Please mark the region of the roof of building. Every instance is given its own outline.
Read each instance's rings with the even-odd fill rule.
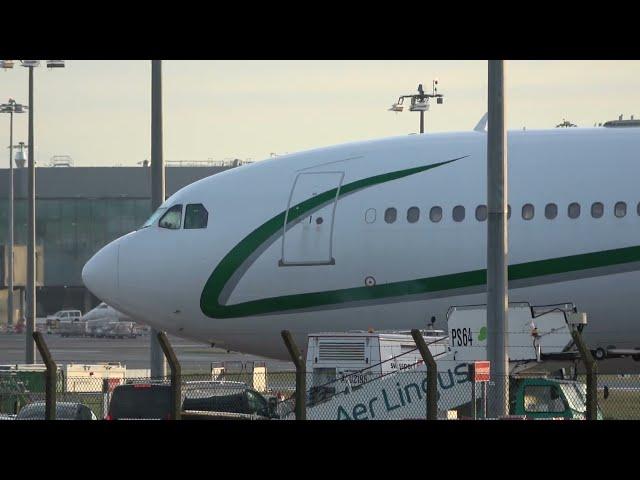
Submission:
[[[41,167],[36,169],[36,197],[41,198],[151,198],[151,169],[143,167]],[[226,166],[222,167],[166,167],[166,193],[168,197],[181,188],[198,180],[230,168]],[[27,198],[27,176],[28,170],[24,168],[14,168],[14,189],[16,198]],[[0,169],[0,191],[8,191],[9,168]]]

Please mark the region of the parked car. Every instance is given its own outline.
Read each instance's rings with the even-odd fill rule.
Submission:
[[[197,381],[193,382],[185,382],[183,389],[183,396],[182,411],[212,412],[242,414],[268,418],[278,418],[276,411],[278,401],[275,397],[267,399],[264,395],[250,388],[244,382],[218,381]]]
[[[146,383],[144,384],[129,384],[119,385],[113,390],[106,419],[111,420],[137,419],[144,420],[159,420],[171,418],[171,386],[168,384],[156,384]]]
[[[46,323],[47,327],[57,328],[60,322],[74,322],[79,321],[82,317],[82,312],[78,310],[62,310],[46,317]]]
[[[75,402],[56,402],[56,420],[97,420],[97,418],[91,409],[87,406],[83,404]],[[21,409],[16,416],[15,420],[45,420],[46,402],[39,401],[28,404]]]

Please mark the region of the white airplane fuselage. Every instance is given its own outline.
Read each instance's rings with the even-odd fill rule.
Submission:
[[[154,224],[130,233],[105,246],[84,266],[83,282],[99,298],[132,317],[165,331],[235,350],[278,358],[289,358],[279,333],[288,328],[303,347],[308,333],[357,329],[401,329],[422,327],[435,315],[437,326],[444,326],[447,309],[453,305],[486,303],[486,250],[487,222],[476,219],[476,207],[486,204],[486,134],[481,132],[417,135],[346,144],[283,156],[228,170],[191,184],[168,198],[161,208],[183,205],[180,229],[166,229]],[[640,277],[640,158],[640,128],[597,128],[512,132],[508,134],[509,265],[509,301],[527,301],[536,305],[572,302],[589,316],[585,337],[590,346],[640,347],[640,323],[637,318]],[[202,203],[209,214],[206,228],[184,229],[185,206]]]

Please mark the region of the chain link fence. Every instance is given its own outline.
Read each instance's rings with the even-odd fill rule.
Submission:
[[[425,419],[427,414],[427,374],[426,370],[408,370],[372,376],[362,371],[328,379],[327,372],[305,373],[306,419],[311,420],[380,420]],[[245,371],[220,373],[213,370],[211,374],[182,374],[180,385],[180,406],[183,419],[295,420],[296,374],[292,372]],[[63,377],[58,375],[56,386],[56,418],[85,420],[100,419],[169,419],[171,410],[171,378],[125,378]],[[509,419],[584,419],[586,410],[586,380],[584,376],[567,379],[535,376],[510,379]],[[495,409],[489,400],[494,383],[471,383],[466,368],[438,371],[438,388],[437,407],[439,419],[471,419],[496,418]],[[0,377],[0,419],[45,419],[45,383],[37,374],[21,375],[16,372],[1,372]],[[640,420],[640,375],[601,375],[597,377],[598,418],[609,420]]]
[[[173,374],[160,378],[128,377],[124,368],[93,369],[82,367],[73,375],[55,365],[41,334],[33,334],[48,371],[38,366],[24,366],[20,369],[0,369],[0,419],[19,419],[34,420],[54,417],[67,420],[219,419],[248,420],[295,420],[303,418],[314,420],[498,419],[640,419],[640,375],[596,375],[567,377],[565,369],[557,371],[555,376],[524,369],[500,380],[493,374],[490,381],[479,382],[474,380],[484,379],[480,369],[474,374],[469,362],[443,358],[436,362],[416,329],[415,334],[420,356],[412,349],[363,369],[314,364],[312,372],[306,372],[302,356],[286,331],[283,336],[298,372],[268,372],[264,364],[252,362],[250,367],[212,364],[208,374],[182,374],[179,362],[165,334],[161,332],[158,337]],[[425,362],[438,370],[429,372]],[[592,360],[588,358],[586,366],[589,373]]]

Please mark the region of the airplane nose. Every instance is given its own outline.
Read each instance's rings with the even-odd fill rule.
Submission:
[[[82,271],[82,279],[86,287],[96,296],[103,301],[107,303],[113,302],[116,298],[118,293],[118,272],[119,246],[118,242],[112,242],[101,249],[86,263]]]

